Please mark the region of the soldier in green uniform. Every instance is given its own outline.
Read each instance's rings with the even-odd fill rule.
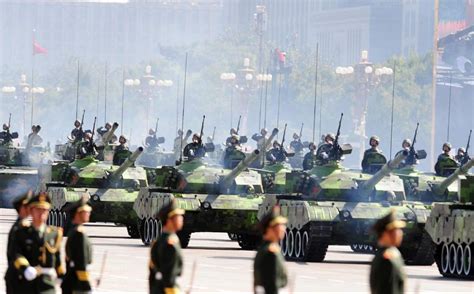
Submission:
[[[457,167],[457,161],[455,161],[455,159],[450,153],[452,146],[449,142],[445,142],[442,147],[443,154],[442,152],[438,157],[437,161],[434,168],[436,172],[437,175],[442,176],[449,176],[448,171],[444,168],[453,165],[451,164],[456,164],[453,168]]]
[[[267,214],[262,218],[259,225],[263,235],[263,243],[258,250],[254,262],[254,293],[260,293],[271,294],[278,293],[279,289],[285,287],[287,284],[287,272],[284,263],[284,258],[281,253],[279,241],[283,239],[285,233],[287,220],[280,215],[280,210],[278,206],[276,206]]]
[[[87,266],[92,263],[92,247],[83,225],[89,221],[90,215],[92,209],[87,203],[87,197],[83,197],[69,208],[73,226],[69,232],[66,244],[66,268],[67,270],[61,286],[63,294],[68,294],[91,293],[91,286],[89,274],[87,270]]]
[[[12,253],[15,259],[13,264],[19,275],[18,293],[39,293],[44,294],[55,293],[55,286],[59,278],[63,278],[64,270],[61,264],[60,251],[63,234],[61,228],[46,225],[46,223],[51,205],[51,200],[45,192],[38,195],[32,197],[28,203],[29,208],[32,219],[31,225],[23,227],[16,232],[14,238]]]
[[[168,294],[181,293],[177,283],[177,277],[181,275],[182,271],[183,262],[179,237],[175,234],[183,228],[183,220],[184,210],[178,208],[176,201],[174,200],[162,207],[159,212],[158,216],[163,225],[163,230],[161,236],[152,244],[151,251],[151,257],[149,265],[149,288],[151,294],[159,294],[163,293]]]
[[[378,136],[372,136],[369,141],[369,143],[371,147],[369,149],[365,150],[362,162],[361,163],[362,168],[364,172],[366,172],[371,164],[370,159],[371,159],[373,154],[377,153],[381,154],[383,152],[378,148],[380,141],[380,140]]]
[[[405,222],[396,219],[395,213],[393,211],[377,221],[373,227],[378,239],[378,244],[380,248],[376,253],[371,265],[370,276],[370,285],[371,293],[376,294],[391,294],[404,293],[404,286],[406,278],[404,270],[404,261],[397,247],[400,247],[403,237],[403,232],[401,229],[405,227]]]
[[[23,195],[16,198],[13,202],[13,206],[16,210],[18,214],[18,218],[14,223],[11,228],[8,235],[7,252],[7,257],[8,265],[7,270],[5,276],[6,292],[7,294],[14,293],[18,293],[17,285],[19,284],[18,273],[14,266],[14,258],[15,260],[13,244],[15,243],[14,238],[17,231],[24,227],[29,226],[29,222],[25,219],[29,216],[28,202],[32,195],[31,189],[29,192]]]
[[[317,159],[316,153],[317,147],[315,143],[313,142],[311,142],[308,147],[309,147],[309,152],[305,154],[303,161],[303,170],[311,170],[314,166]]]

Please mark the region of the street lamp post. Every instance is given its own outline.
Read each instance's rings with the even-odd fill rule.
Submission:
[[[368,61],[368,51],[365,50],[361,52],[361,61],[353,67],[353,66],[344,67],[340,66],[336,68],[335,73],[341,76],[347,76],[354,77],[355,87],[354,100],[352,104],[352,114],[354,125],[354,133],[359,136],[359,155],[361,161],[365,150],[366,136],[366,119],[368,103],[368,95],[371,90],[381,82],[384,76],[389,76],[393,75],[393,69],[386,67],[376,68],[375,71],[372,63]]]
[[[262,90],[264,86],[265,87],[264,104],[264,112],[263,127],[266,128],[267,114],[267,99],[268,87],[268,83],[272,81],[272,75],[267,73],[265,74],[258,74],[256,77],[257,81],[260,81],[262,85]],[[262,97],[260,97],[260,101],[259,120],[259,129],[261,128],[261,124],[262,106]]]
[[[233,124],[233,98],[234,86],[235,84],[236,74],[232,72],[230,73],[221,73],[220,78],[224,83],[229,85],[230,93],[230,128],[232,128]]]
[[[161,90],[165,88],[169,88],[174,85],[172,80],[165,80],[157,79],[152,73],[152,68],[150,64],[145,67],[145,73],[140,79],[136,78],[135,79],[131,78],[124,80],[124,86],[131,88],[135,88],[142,97],[148,101],[145,105],[146,109],[146,129],[148,129],[150,124],[149,122],[150,114],[150,110],[152,109],[154,98],[157,93],[161,98]],[[156,93],[155,90],[159,90]]]

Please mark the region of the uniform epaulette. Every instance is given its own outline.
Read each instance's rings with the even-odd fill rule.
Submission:
[[[29,227],[31,225],[30,221],[26,220],[28,219],[23,219],[20,223],[21,226],[24,227]]]
[[[268,251],[273,253],[277,253],[279,250],[280,252],[280,248],[278,244],[274,243],[270,244],[268,247]]]
[[[177,236],[173,235],[172,235],[170,236],[169,236],[167,241],[168,245],[173,245],[177,243],[178,241],[179,243],[179,238]]]
[[[389,248],[384,251],[383,256],[385,259],[390,260],[397,257],[398,255],[399,257],[399,252],[393,248]]]

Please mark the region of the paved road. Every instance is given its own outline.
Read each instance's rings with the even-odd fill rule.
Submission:
[[[196,263],[196,271],[193,292],[221,292],[225,293],[250,292],[252,288],[252,262],[255,252],[240,250],[236,243],[228,239],[226,234],[197,233],[193,235],[188,249],[184,249],[185,267],[184,275],[180,280],[181,289],[188,290],[193,264]],[[107,259],[104,276],[98,292],[104,293],[137,292],[143,293],[147,291],[147,265],[149,257],[149,249],[141,244],[139,240],[128,238],[125,228],[107,224],[89,224],[87,230],[94,246],[94,262],[91,268],[93,278],[98,277],[104,253],[107,252]],[[370,255],[352,253],[349,247],[343,246],[334,246],[329,248],[325,263],[303,263],[287,262],[294,293],[311,292],[325,293],[330,292],[368,292],[368,276]],[[444,279],[439,275],[435,265],[430,266],[406,267],[409,280],[407,290],[420,293],[431,292],[474,293],[474,282]],[[0,285],[0,293],[5,291],[3,280],[6,264],[4,256],[8,231],[15,218],[14,210],[0,208],[0,274],[2,278]],[[284,289],[283,293],[288,293],[288,289]]]

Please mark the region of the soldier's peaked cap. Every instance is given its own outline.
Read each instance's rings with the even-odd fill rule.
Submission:
[[[276,205],[268,213],[264,215],[259,224],[260,229],[263,233],[268,228],[280,224],[285,224],[287,223],[287,219],[281,215],[280,211],[280,207]]]
[[[89,197],[87,194],[83,194],[80,199],[72,204],[68,209],[71,215],[74,216],[75,214],[83,211],[90,212],[92,211],[92,207],[88,204]]]
[[[176,215],[184,215],[185,211],[182,209],[178,207],[177,201],[174,199],[169,202],[169,203],[165,205],[159,210],[158,214],[158,218],[165,224],[166,220]]]
[[[50,209],[51,207],[51,200],[49,196],[44,192],[42,192],[34,196],[29,200],[28,205],[33,208],[34,207],[46,209]]]
[[[32,190],[29,190],[28,192],[15,198],[12,203],[17,212],[19,211],[21,206],[23,205],[27,205],[32,197],[33,195],[33,194]]]
[[[376,221],[376,222],[373,227],[374,232],[378,235],[376,236],[381,236],[384,231],[387,231],[400,228],[404,228],[407,224],[405,222],[398,219],[397,218],[394,210],[392,210],[392,211],[383,217]]]

